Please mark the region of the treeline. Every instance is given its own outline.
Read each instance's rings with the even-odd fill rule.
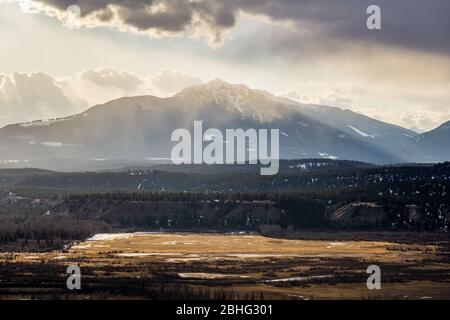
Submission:
[[[52,214],[68,215],[77,221],[90,220],[102,221],[118,228],[148,229],[152,228],[177,229],[191,228],[204,229],[210,228],[252,230],[267,226],[275,231],[291,228],[295,230],[311,229],[394,230],[448,231],[450,203],[450,163],[427,166],[371,167],[347,167],[342,169],[277,175],[272,177],[241,173],[199,174],[132,169],[123,172],[79,173],[30,172],[18,176],[13,186],[7,189],[19,193],[32,194],[61,204],[51,209]],[[368,225],[337,226],[326,219],[332,212],[351,202],[367,202],[381,206],[387,217],[380,223]]]
[[[0,216],[0,250],[10,249],[12,244],[17,249],[23,248],[28,250],[31,248],[60,248],[68,241],[84,239],[89,236],[99,232],[107,232],[111,230],[110,226],[104,222],[91,220],[80,220],[69,217],[55,217],[43,216],[39,217],[17,216],[11,216]]]
[[[449,226],[450,200],[446,191],[450,186],[446,183],[435,183],[431,182],[417,183],[394,182],[381,186],[328,190],[314,190],[282,192],[235,193],[149,192],[121,192],[74,195],[66,198],[67,203],[71,205],[63,210],[75,213],[84,212],[102,213],[107,222],[123,227],[152,228],[214,228],[257,229],[263,225],[277,225],[284,230],[290,226],[296,230],[305,229],[386,230],[447,231]],[[327,218],[332,212],[351,202],[373,203],[382,207],[387,216],[384,220],[374,224],[356,224],[344,226],[331,223]],[[274,219],[273,213],[267,216],[255,215],[258,207],[268,209],[272,208],[284,213],[281,218]],[[212,216],[205,214],[206,207],[208,212],[215,212]],[[419,217],[412,217],[413,208]]]
[[[273,200],[268,200],[260,194],[262,200],[256,200],[249,197],[249,201],[237,196],[238,200],[212,198],[206,201],[203,195],[192,194],[189,198],[186,194],[181,198],[176,197],[176,194],[169,194],[162,198],[155,194],[148,194],[147,196],[118,193],[114,194],[82,197],[78,196],[66,201],[52,210],[52,214],[63,214],[67,212],[76,217],[85,219],[94,218],[100,219],[117,228],[160,229],[189,229],[208,230],[212,229],[221,230],[242,230],[255,231],[260,226],[266,224],[277,224],[283,227],[322,229],[326,228],[328,220],[325,215],[325,207],[320,201],[280,196],[277,200],[275,196],[268,196]]]
[[[275,176],[263,176],[253,173],[194,173],[151,170],[136,170],[104,172],[68,173],[43,173],[20,176],[7,187],[43,188],[59,190],[63,189],[80,190],[91,192],[109,192],[113,190],[123,190],[130,191],[134,190],[184,192],[219,192],[228,193],[251,192],[276,192],[310,190],[318,190],[323,191],[350,188],[373,187],[378,186],[382,188],[393,183],[450,183],[450,165],[446,163],[432,166],[418,166],[388,167],[331,169],[322,171],[308,171],[296,170],[290,173],[282,173]]]
[[[297,199],[302,199],[313,198],[318,193],[310,192],[244,192],[228,193],[211,191],[213,192],[183,192],[149,191],[134,192],[118,191],[113,192],[93,193],[80,193],[68,195],[63,198],[66,200],[102,200],[135,201],[199,201],[220,203],[229,201],[234,202],[245,201],[249,202],[266,201],[285,201]]]

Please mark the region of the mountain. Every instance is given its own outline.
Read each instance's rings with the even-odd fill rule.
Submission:
[[[244,85],[232,85],[220,80],[214,80],[206,84],[190,87],[169,98],[160,98],[152,96],[128,97],[95,106],[80,114],[69,117],[52,120],[10,125],[0,129],[0,163],[24,163],[44,162],[48,159],[57,159],[68,162],[76,160],[102,161],[123,159],[146,160],[169,160],[172,147],[176,144],[170,141],[173,130],[180,128],[186,128],[192,131],[194,120],[203,120],[203,129],[216,128],[224,132],[228,128],[269,128],[280,129],[280,157],[287,159],[312,158],[345,159],[377,163],[393,163],[410,161],[405,154],[399,153],[398,145],[406,145],[415,136],[412,131],[371,119],[353,112],[330,107],[305,105],[283,98],[276,97],[264,91],[251,89]]]
[[[418,135],[414,138],[410,140],[406,147],[409,153],[414,155],[414,159],[415,158],[422,162],[442,162],[450,160],[450,120],[437,128],[428,132]]]
[[[319,105],[310,105],[298,104],[301,112],[316,120],[342,131],[351,137],[359,139],[371,145],[382,149],[392,154],[396,154],[413,138],[417,136],[416,132],[391,124],[386,123],[357,113],[350,110],[343,110],[339,108]]]

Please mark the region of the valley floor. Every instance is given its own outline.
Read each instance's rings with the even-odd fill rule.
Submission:
[[[438,235],[433,242],[430,234],[427,240],[405,241],[403,234],[396,242],[391,233],[388,241],[341,240],[323,240],[327,236],[322,233],[321,240],[311,239],[293,240],[265,237],[253,234],[180,233],[123,233],[119,234],[99,234],[85,241],[77,243],[66,249],[42,253],[0,253],[0,299],[450,299],[450,240]],[[66,268],[70,265],[80,265],[82,289],[78,291],[69,291],[66,287]],[[381,290],[367,290],[367,266],[376,264],[381,268]]]

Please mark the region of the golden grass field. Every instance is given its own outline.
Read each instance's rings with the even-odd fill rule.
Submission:
[[[368,241],[291,240],[265,237],[251,234],[173,233],[123,233],[121,234],[97,235],[92,239],[75,244],[66,250],[43,253],[0,254],[0,263],[11,265],[15,264],[28,266],[48,264],[54,267],[78,264],[82,270],[87,270],[83,283],[99,289],[106,298],[118,298],[103,291],[96,283],[102,279],[123,279],[149,281],[151,286],[161,284],[173,288],[178,286],[206,294],[212,298],[217,297],[218,291],[227,298],[278,299],[450,299],[450,265],[447,247],[440,243],[414,244]],[[368,290],[366,286],[366,268],[373,264],[379,265],[382,272],[382,290]],[[20,288],[11,288],[5,296],[11,297],[20,292]],[[137,293],[132,296],[126,295],[119,298],[147,298],[145,294]],[[94,290],[85,297],[92,298],[98,297],[98,291]],[[33,298],[32,294],[25,296]]]

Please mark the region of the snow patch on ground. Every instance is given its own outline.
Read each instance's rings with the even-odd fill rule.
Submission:
[[[332,246],[343,246],[347,245],[347,243],[341,242],[330,242],[329,244]]]
[[[147,235],[156,234],[160,234],[160,232],[135,232],[133,233],[102,233],[96,234],[93,236],[87,239],[86,241],[104,241],[120,239],[127,239],[131,238],[135,236]]]
[[[306,281],[316,279],[331,278],[334,276],[332,275],[319,275],[317,276],[298,277],[295,277],[285,278],[279,279],[265,280],[264,282],[274,283],[275,282],[282,282],[301,281]]]
[[[33,259],[31,260],[36,259],[40,259],[40,257],[38,256],[33,256],[35,255],[31,256],[24,256],[24,259]]]
[[[87,249],[91,247],[91,245],[89,244],[85,245],[78,245],[72,246],[72,249]]]
[[[241,278],[248,278],[248,276],[238,275],[219,274],[215,273],[180,273],[178,274],[181,278],[185,278],[204,279],[213,279],[232,278],[238,277]]]
[[[339,157],[326,153],[318,152],[318,153],[321,157],[326,159],[337,160],[338,158]]]
[[[120,239],[127,239],[132,237],[134,235],[131,233],[117,233],[113,234],[105,233],[100,233],[102,234],[97,234],[92,237],[87,239],[87,241],[104,241]]]
[[[328,244],[330,245],[325,248],[330,249],[340,246],[344,246],[348,244],[341,242],[331,242]]]
[[[119,253],[115,255],[117,256],[124,257],[138,257],[155,256],[177,256],[181,254],[179,253]]]
[[[25,128],[29,127],[42,126],[50,126],[50,125],[55,123],[62,122],[74,119],[77,117],[73,116],[71,117],[59,119],[52,119],[36,121],[24,123],[19,125],[21,127]]]
[[[13,164],[26,163],[30,161],[28,160],[17,160],[13,159],[15,160],[5,160],[0,163],[2,163],[6,165],[9,164]]]
[[[282,257],[294,257],[298,255],[294,254],[254,254],[240,253],[242,254],[237,253],[235,254],[224,254],[221,256],[239,258],[239,259],[244,258],[263,258]]]

